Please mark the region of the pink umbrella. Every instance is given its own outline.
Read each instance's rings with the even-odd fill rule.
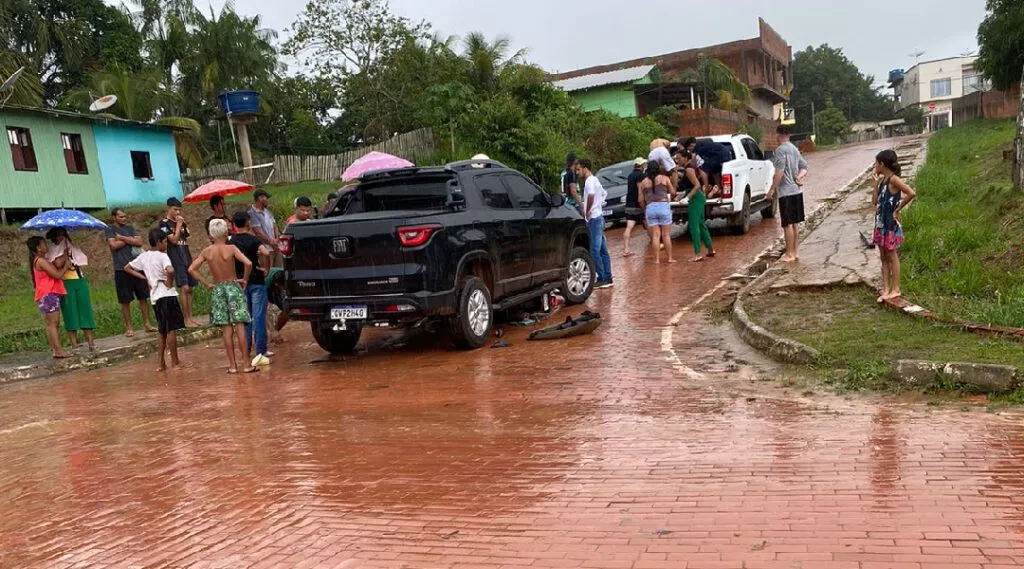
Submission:
[[[353,180],[358,178],[364,174],[371,171],[405,168],[416,166],[413,163],[401,158],[383,152],[372,151],[357,160],[344,171],[341,177],[342,180]]]
[[[184,199],[185,202],[200,202],[205,201],[216,195],[223,196],[245,193],[254,189],[254,186],[246,183],[235,180],[214,180],[200,186],[190,193]]]

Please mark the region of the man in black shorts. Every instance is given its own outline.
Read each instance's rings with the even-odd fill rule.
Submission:
[[[624,257],[629,257],[633,255],[629,246],[632,231],[636,224],[644,224],[644,212],[639,206],[639,185],[645,176],[644,171],[647,163],[644,158],[639,157],[634,160],[634,167],[627,180],[627,190],[625,200],[626,229],[623,236],[624,246]]]
[[[779,145],[774,153],[773,162],[776,170],[772,186],[765,198],[772,200],[777,191],[779,198],[779,212],[786,244],[786,255],[781,259],[785,262],[795,262],[799,260],[799,224],[805,220],[802,186],[809,166],[791,140],[791,128],[787,125],[780,125],[777,130]]]
[[[182,215],[182,204],[180,200],[172,197],[167,200],[167,212],[165,218],[160,221],[158,227],[167,237],[169,243],[167,253],[173,265],[175,284],[180,290],[181,307],[188,327],[197,327],[200,325],[193,319],[192,298],[192,290],[197,284],[196,280],[189,274],[188,269],[192,262],[192,257],[188,243],[190,235],[188,227]]]
[[[149,289],[146,283],[132,277],[125,272],[125,266],[141,254],[142,240],[138,236],[133,226],[129,225],[127,216],[122,208],[112,210],[114,222],[105,229],[104,236],[112,253],[116,293],[121,309],[126,337],[134,337],[134,332],[131,320],[130,304],[134,301],[138,300],[144,328],[148,332],[157,331],[150,322],[149,311]]]

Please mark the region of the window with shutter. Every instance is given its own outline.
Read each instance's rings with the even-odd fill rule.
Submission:
[[[68,172],[72,174],[87,174],[88,171],[80,134],[62,133],[61,138],[64,156]]]
[[[8,127],[7,132],[15,170],[20,171],[37,171],[37,164],[36,159],[29,129],[20,127]]]

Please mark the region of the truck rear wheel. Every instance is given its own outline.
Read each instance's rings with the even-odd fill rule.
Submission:
[[[584,303],[590,296],[595,284],[595,277],[594,262],[590,251],[583,247],[575,247],[570,255],[568,274],[561,290],[565,297],[566,301],[569,305],[576,305]]]
[[[332,330],[333,324],[326,322],[311,322],[311,327],[314,338],[320,347],[331,354],[338,355],[349,354],[353,352],[360,339],[362,329],[362,325],[349,323],[347,330],[337,331]]]
[[[450,318],[449,327],[453,341],[457,348],[469,350],[482,347],[487,341],[490,335],[493,323],[493,312],[491,295],[483,280],[474,276],[463,280],[459,291],[456,315]]]
[[[750,205],[751,198],[749,190],[745,190],[742,208],[731,220],[731,225],[734,232],[739,235],[743,235],[748,233],[750,228]]]
[[[778,196],[774,195],[769,206],[761,210],[761,215],[763,219],[771,219],[775,217],[778,209]]]

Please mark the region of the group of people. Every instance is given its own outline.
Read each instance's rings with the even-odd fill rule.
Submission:
[[[138,301],[145,331],[159,333],[159,370],[166,369],[165,353],[170,353],[171,365],[179,366],[176,331],[199,326],[193,315],[193,289],[201,283],[212,290],[210,324],[221,327],[232,374],[239,370],[234,348],[236,343],[246,362],[255,354],[245,371],[255,371],[258,366],[269,362],[268,335],[276,339],[288,319],[283,310],[272,327],[266,322],[269,304],[283,308],[284,275],[278,264],[277,223],[269,206],[270,196],[265,190],[256,190],[251,208],[228,217],[223,196],[215,196],[209,201],[212,214],[205,224],[210,243],[195,260],[190,250],[191,235],[177,198],[167,199],[165,216],[147,233],[148,251],[143,250],[144,244],[122,208],[113,209],[113,221],[103,233],[112,255],[115,287],[127,337],[133,337],[131,302]],[[95,350],[95,319],[88,283],[81,268],[89,265],[87,256],[71,239],[65,228],[53,228],[44,237],[34,236],[28,240],[31,275],[38,309],[45,319],[47,339],[55,360],[71,357],[62,347],[59,330],[62,315],[72,350],[78,350],[80,331],[91,352]],[[313,217],[312,201],[301,196],[286,224],[307,221]],[[199,270],[206,263],[214,280],[208,281]],[[149,306],[153,307],[156,326],[151,323]]]

